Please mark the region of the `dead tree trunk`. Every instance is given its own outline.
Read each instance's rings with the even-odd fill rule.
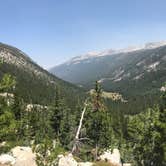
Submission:
[[[85,101],[85,105],[83,110],[81,116],[79,124],[76,135],[74,140],[74,144],[72,149],[72,153],[73,153],[77,150],[79,142],[79,137],[81,129],[84,116],[87,106],[87,104]]]

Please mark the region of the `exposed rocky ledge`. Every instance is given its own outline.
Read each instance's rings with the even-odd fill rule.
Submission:
[[[18,146],[14,148],[8,154],[4,154],[0,155],[0,166],[10,166],[8,165],[17,166],[37,166],[36,163],[36,157],[35,153],[33,153],[31,148],[29,147],[22,147]],[[76,161],[71,153],[70,153],[66,155],[59,155],[58,158],[58,166],[92,166],[95,164],[91,162],[78,162]],[[99,155],[99,160],[102,161],[118,166],[122,166],[120,158],[120,153],[118,149],[114,149],[112,153],[111,152],[110,150],[109,150],[105,152],[100,156]],[[131,166],[130,162],[125,164],[122,165],[124,166]]]

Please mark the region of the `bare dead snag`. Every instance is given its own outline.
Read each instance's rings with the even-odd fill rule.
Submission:
[[[80,141],[79,137],[81,129],[84,116],[87,106],[87,102],[85,100],[85,105],[83,110],[81,116],[79,124],[76,135],[74,140],[74,144],[72,149],[72,153],[74,153],[77,149],[79,145],[79,141]]]

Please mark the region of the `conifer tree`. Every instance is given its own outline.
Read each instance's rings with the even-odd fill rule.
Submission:
[[[109,115],[106,110],[102,97],[102,90],[100,85],[96,80],[95,88],[92,92],[91,95],[91,101],[88,113],[87,114],[86,125],[87,133],[88,137],[92,140],[93,145],[96,150],[95,159],[97,159],[98,153],[98,148],[103,148],[107,146],[108,147],[110,139],[109,138],[111,133],[110,123]]]
[[[60,134],[61,126],[62,121],[64,117],[65,106],[64,101],[60,96],[60,91],[58,87],[58,85],[55,92],[56,92],[54,103],[50,106],[51,117],[50,121],[51,119],[51,124],[53,129],[55,133],[55,137],[58,138]]]
[[[148,166],[157,165],[164,165],[166,162],[166,157],[165,159],[166,153],[165,147],[166,141],[166,124],[165,126],[166,122],[165,120],[166,116],[166,111],[162,110],[158,107],[154,107],[153,109],[149,109],[144,113],[142,113],[131,118],[128,125],[128,132],[130,140],[132,143],[132,147],[133,151],[132,151],[134,159],[135,160],[137,165],[150,165]]]
[[[11,75],[7,74],[5,74],[0,82],[0,93],[2,94],[0,98],[0,133],[0,142],[5,141],[14,141],[16,139],[16,135],[17,127],[14,113],[13,113],[11,100],[13,96],[8,94],[8,93],[12,93],[14,89],[15,85],[15,80]],[[6,94],[8,95],[5,95]]]

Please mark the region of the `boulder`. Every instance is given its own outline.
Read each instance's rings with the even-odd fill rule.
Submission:
[[[105,151],[102,155],[100,155],[99,159],[103,161],[106,161],[107,159],[107,161],[111,159],[111,156],[112,154],[110,150]]]
[[[89,162],[80,162],[79,161],[78,166],[93,166],[93,163]]]
[[[123,166],[131,166],[131,163],[124,163]]]
[[[59,159],[58,166],[91,166],[94,164],[90,162],[80,162],[76,163],[78,162],[74,159],[72,154],[69,154],[65,156],[63,155],[59,155],[58,157]]]
[[[0,156],[0,164],[12,164],[12,166],[15,162],[15,158],[12,156],[8,154],[3,154],[1,155]]]
[[[99,158],[100,160],[107,161],[110,163],[120,166],[123,164],[121,164],[120,153],[118,149],[113,149],[113,150],[112,154],[110,150],[109,150],[103,153]]]
[[[78,164],[76,160],[74,159],[72,154],[69,154],[65,156],[64,155],[60,155],[58,156],[59,160],[58,166],[78,166]]]
[[[14,148],[11,150],[11,152],[12,154],[15,159],[16,159],[14,164],[12,165],[15,166],[37,166],[36,164],[35,157],[36,157],[34,153],[33,153],[31,148],[29,147],[22,147],[18,146]]]
[[[120,153],[118,149],[114,149],[111,157],[111,162],[114,164],[121,164],[121,162]]]
[[[0,147],[2,147],[6,145],[6,142],[5,141],[0,143]]]

